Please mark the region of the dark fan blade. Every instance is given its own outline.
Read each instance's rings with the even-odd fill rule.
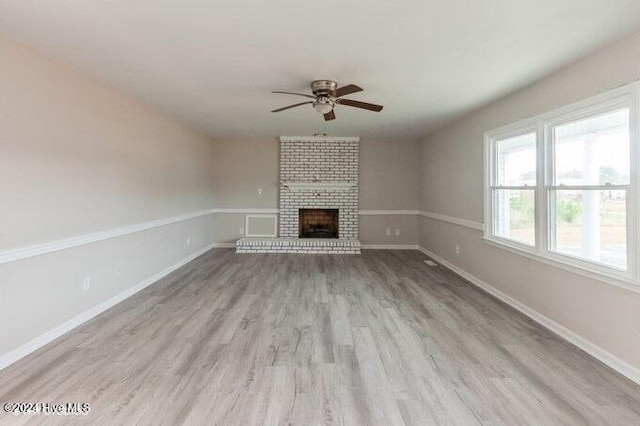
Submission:
[[[383,106],[369,103],[352,100],[346,99],[338,99],[337,102],[343,105],[364,109],[377,112],[381,111],[383,108]]]
[[[278,112],[292,108],[303,105],[307,104],[311,104],[314,102],[308,101],[306,102],[304,102],[296,104],[291,105],[281,108],[271,111],[272,112]]]
[[[328,113],[324,114],[324,120],[326,121],[330,121],[335,119],[336,118],[334,110],[332,110]]]
[[[317,97],[312,95],[299,93],[292,92],[276,91],[271,92],[273,93],[282,94],[286,94],[302,96],[314,99]]]
[[[348,85],[340,88],[338,88],[335,92],[334,97],[340,97],[346,95],[363,91],[363,89],[355,85],[351,84]]]

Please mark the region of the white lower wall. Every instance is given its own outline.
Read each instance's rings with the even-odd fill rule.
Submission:
[[[99,307],[123,294],[130,295],[131,291],[141,290],[141,285],[150,284],[164,272],[212,246],[215,232],[211,213],[202,216],[118,237],[7,263],[0,266],[0,324],[16,324],[15,328],[4,326],[0,331],[0,369],[65,331],[65,324],[77,325],[78,317],[82,320],[88,319],[86,312],[99,313]],[[83,291],[83,279],[90,276],[91,282],[89,290]]]
[[[564,337],[636,381],[640,382],[640,353],[637,349],[640,341],[640,294],[571,272],[485,243],[482,239],[483,233],[479,230],[422,216],[420,220],[420,246],[439,257],[443,261],[472,277],[471,281],[480,281],[487,284],[509,299],[519,304],[518,308],[545,325],[555,324],[555,331],[566,329]],[[460,247],[460,254],[456,254],[456,245]]]

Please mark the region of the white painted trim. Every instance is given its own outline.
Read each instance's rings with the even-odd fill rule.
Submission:
[[[618,372],[636,383],[640,384],[640,369],[622,360],[599,346],[577,334],[571,330],[538,312],[485,282],[448,261],[423,247],[419,247],[420,251],[473,284],[522,313],[544,327],[571,343]]]
[[[418,210],[359,210],[359,215],[419,215],[420,211]]]
[[[279,214],[279,209],[275,208],[219,208],[217,209],[212,209],[211,212],[215,214]]]
[[[278,209],[256,208],[221,208],[217,209],[210,209],[188,214],[161,219],[113,229],[90,234],[81,235],[67,238],[4,251],[0,252],[0,264],[7,263],[41,255],[71,248],[152,229],[163,226],[212,214],[249,214],[251,213],[278,214]]]
[[[390,244],[361,244],[361,249],[370,249],[393,250],[418,250],[419,246],[416,244],[400,244],[396,245]]]
[[[245,231],[244,236],[249,238],[254,237],[277,237],[278,229],[278,214],[246,214],[245,217]],[[273,219],[273,231],[269,234],[255,234],[251,233],[249,224],[251,218],[269,218]]]
[[[86,234],[38,244],[7,250],[0,252],[0,264],[8,263],[75,247],[148,230],[159,227],[212,214],[279,214],[279,209],[275,208],[216,208],[137,224],[90,234]],[[360,210],[359,215],[408,215],[419,214],[419,210]]]
[[[465,219],[462,219],[441,214],[424,211],[419,211],[419,215],[425,217],[437,220],[454,224],[476,230],[480,231],[484,231],[484,225],[481,223]]]
[[[7,263],[75,247],[82,245],[89,244],[109,239],[139,232],[183,221],[188,220],[215,213],[213,209],[162,219],[95,233],[82,235],[49,242],[42,243],[15,249],[0,252],[0,264]]]
[[[0,370],[8,366],[33,352],[57,338],[95,317],[101,313],[114,306],[159,280],[198,257],[210,250],[215,244],[211,244],[199,250],[173,265],[168,267],[130,288],[78,315],[68,320],[54,328],[0,357]]]

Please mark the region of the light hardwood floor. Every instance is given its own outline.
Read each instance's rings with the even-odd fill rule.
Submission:
[[[328,425],[389,424],[393,425],[468,424],[640,424],[640,387],[443,268],[426,266],[421,252],[365,250],[361,256],[318,255],[234,254],[232,250],[217,248],[0,373],[0,402],[90,402],[92,411],[85,417],[3,417],[0,421],[7,424],[74,423],[111,424],[207,424],[242,425],[261,424]]]

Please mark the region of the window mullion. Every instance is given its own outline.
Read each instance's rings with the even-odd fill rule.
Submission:
[[[540,124],[538,121],[536,128],[536,175],[535,218],[535,241],[536,251],[540,253],[542,249],[542,242],[544,234],[543,227],[544,225],[541,220],[541,214],[544,208],[544,203],[541,196],[544,183],[544,163],[542,155],[543,151],[543,140],[541,139]]]
[[[539,130],[542,135],[542,152],[539,154],[542,159],[542,178],[543,190],[541,196],[543,209],[541,211],[541,228],[543,233],[542,238],[542,254],[548,254],[552,249],[552,241],[555,236],[555,210],[551,204],[551,192],[550,187],[555,184],[553,177],[554,159],[552,145],[553,147],[551,128],[544,123],[540,123]]]

